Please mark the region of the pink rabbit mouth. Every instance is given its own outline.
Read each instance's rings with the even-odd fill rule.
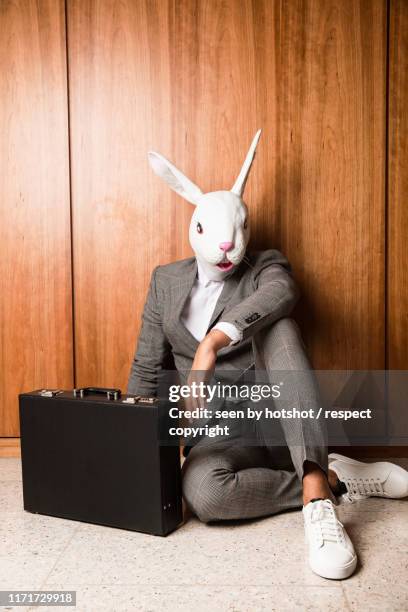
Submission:
[[[217,264],[217,267],[224,271],[227,271],[231,270],[234,266],[234,264],[233,263],[228,261],[229,262],[224,262]]]

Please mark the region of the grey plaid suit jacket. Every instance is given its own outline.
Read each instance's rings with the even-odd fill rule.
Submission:
[[[237,344],[223,348],[218,353],[215,374],[220,373],[219,380],[236,380],[243,371],[249,369],[254,363],[252,337],[263,328],[290,314],[299,296],[299,292],[291,275],[291,268],[286,258],[278,250],[267,250],[246,254],[247,258],[226,281],[211,318],[208,331],[219,321],[230,322],[242,331],[242,340]],[[156,267],[153,271],[149,290],[142,317],[142,326],[130,372],[127,390],[128,394],[157,396],[160,373],[175,366],[183,385],[191,367],[199,343],[181,321],[181,314],[197,274],[197,260],[193,257],[165,265]]]

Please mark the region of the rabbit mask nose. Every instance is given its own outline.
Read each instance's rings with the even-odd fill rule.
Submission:
[[[219,244],[219,248],[223,251],[226,252],[230,251],[233,247],[234,245],[234,243],[230,241],[228,242],[223,242]]]

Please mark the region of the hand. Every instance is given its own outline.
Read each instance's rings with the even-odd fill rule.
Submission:
[[[188,384],[201,382],[205,383],[210,380],[214,371],[218,351],[222,348],[227,346],[231,343],[231,338],[219,330],[211,330],[200,343],[196,351],[190,374],[188,380]],[[193,401],[192,403],[196,406],[202,404],[202,398],[198,398],[198,402]]]
[[[192,367],[192,371],[205,372],[207,371],[210,379],[214,369],[218,351],[222,348],[228,346],[232,339],[220,330],[211,330],[200,343],[196,352]]]

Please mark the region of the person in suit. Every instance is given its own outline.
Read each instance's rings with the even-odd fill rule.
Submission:
[[[141,331],[129,377],[128,394],[157,396],[160,376],[171,359],[182,380],[189,382],[193,373],[200,373],[205,380],[234,381],[250,370],[265,372],[272,382],[277,371],[286,376],[285,402],[301,410],[305,408],[319,411],[320,399],[316,383],[297,324],[290,316],[299,294],[288,260],[277,250],[247,251],[250,230],[248,209],[242,198],[260,135],[258,130],[234,186],[228,191],[216,191],[205,194],[166,158],[154,151],[148,154],[153,169],[170,187],[195,206],[190,225],[189,240],[196,256],[154,268],[143,314]],[[284,510],[302,507],[311,569],[325,578],[346,578],[355,570],[357,558],[352,542],[336,514],[336,496],[344,495],[349,500],[368,496],[401,497],[408,494],[408,474],[401,468],[390,463],[364,464],[336,454],[329,465],[326,430],[320,420],[292,418],[280,420],[285,446],[269,443],[274,434],[272,422],[265,419],[242,430],[242,424],[232,423],[230,435],[213,439],[207,436],[186,440],[183,470],[183,495],[189,507],[204,522],[267,516]]]

